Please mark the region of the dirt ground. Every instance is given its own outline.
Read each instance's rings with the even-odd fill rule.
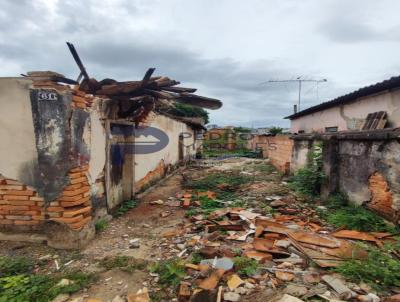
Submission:
[[[89,301],[112,301],[118,296],[122,297],[122,302],[129,293],[136,293],[140,288],[147,287],[151,291],[160,290],[147,269],[138,269],[131,272],[126,272],[118,268],[105,269],[100,262],[105,258],[113,258],[119,256],[126,256],[152,263],[169,258],[180,256],[183,252],[176,247],[181,243],[185,243],[186,238],[178,238],[171,242],[164,235],[169,232],[184,229],[191,221],[184,216],[188,210],[178,206],[169,206],[165,203],[176,201],[176,196],[186,190],[181,185],[189,177],[193,180],[199,179],[214,171],[228,173],[235,171],[254,178],[246,188],[237,192],[241,198],[247,201],[248,210],[254,210],[267,197],[273,198],[278,195],[289,203],[293,198],[282,176],[269,165],[267,160],[240,158],[233,158],[224,160],[205,162],[187,168],[168,177],[139,196],[139,205],[122,216],[111,220],[106,228],[84,249],[76,251],[55,250],[44,245],[9,242],[0,242],[0,254],[8,256],[26,256],[37,260],[44,256],[52,259],[45,268],[49,272],[55,271],[54,259],[58,262],[62,270],[79,270],[96,274],[98,280],[89,287],[71,295],[68,301],[78,302]],[[275,297],[281,295],[282,291],[266,284],[255,289],[242,296],[239,301],[270,301]],[[131,248],[129,241],[137,238],[139,242],[139,248]],[[164,205],[151,204],[157,200],[162,200]],[[166,301],[177,300],[170,296]],[[229,243],[231,248],[235,248],[235,243]],[[162,217],[166,212],[170,212],[168,216]],[[226,240],[222,239],[222,244],[227,244]]]

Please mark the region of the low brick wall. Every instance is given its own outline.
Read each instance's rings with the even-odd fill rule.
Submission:
[[[274,166],[281,172],[287,174],[290,172],[290,168],[292,156],[293,146],[293,140],[289,136],[285,135],[270,136],[262,135],[255,135],[248,143],[248,147],[253,150],[257,150],[262,149],[264,158],[269,158]]]

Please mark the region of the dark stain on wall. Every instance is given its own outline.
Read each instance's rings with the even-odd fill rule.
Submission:
[[[39,194],[48,202],[57,198],[69,181],[67,174],[70,169],[87,164],[90,158],[89,149],[85,143],[83,137],[85,128],[89,129],[90,125],[89,113],[79,109],[71,110],[71,103],[72,97],[69,93],[61,94],[54,90],[32,89],[30,94],[36,145],[38,155],[37,162],[28,163],[23,167],[22,178],[26,184],[34,186]]]

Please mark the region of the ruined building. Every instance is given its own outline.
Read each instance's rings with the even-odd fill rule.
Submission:
[[[77,248],[94,236],[93,217],[99,213],[111,212],[122,202],[133,198],[136,192],[144,189],[171,171],[180,163],[194,156],[201,146],[201,140],[197,139],[204,128],[201,119],[172,115],[175,104],[180,103],[215,109],[221,106],[221,101],[193,95],[194,89],[175,86],[180,83],[165,77],[152,77],[153,69],[149,69],[142,81],[119,82],[109,79],[98,82],[88,76],[78,57],[77,62],[81,69],[80,81],[76,82],[54,72],[32,72],[22,77],[10,78],[0,78],[0,135],[2,142],[0,149],[0,217],[1,239],[45,241],[51,246],[63,248]]]

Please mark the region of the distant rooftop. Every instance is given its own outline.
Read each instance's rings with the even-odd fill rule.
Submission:
[[[351,102],[359,98],[367,96],[378,93],[383,91],[392,89],[396,88],[400,88],[400,75],[381,82],[368,86],[364,87],[345,95],[338,97],[334,99],[306,109],[285,117],[285,119],[294,119],[326,109],[340,105],[343,105]]]

